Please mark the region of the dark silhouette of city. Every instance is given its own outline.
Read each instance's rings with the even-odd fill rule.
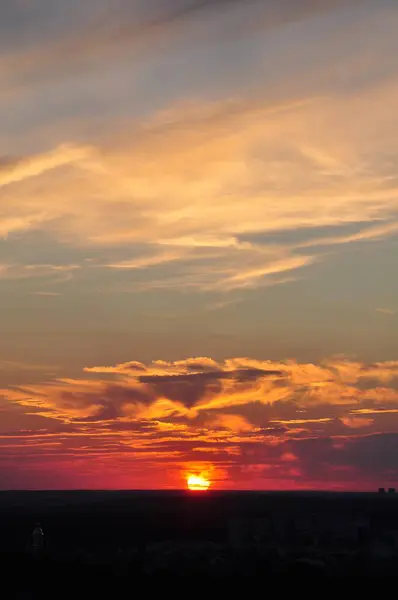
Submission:
[[[398,566],[398,495],[392,490],[388,493],[360,494],[334,493],[188,492],[4,492],[0,494],[1,534],[0,542],[4,579],[17,583],[16,597],[50,597],[59,581],[63,582],[59,593],[71,593],[75,586],[85,585],[99,594],[108,586],[114,591],[139,580],[216,577],[227,581],[244,576],[260,582],[284,575],[327,577],[380,577],[393,576]]]

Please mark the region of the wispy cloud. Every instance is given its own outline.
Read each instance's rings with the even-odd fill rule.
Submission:
[[[393,316],[393,315],[397,314],[398,311],[394,309],[388,308],[377,308],[376,311],[377,312],[387,315]]]
[[[88,0],[84,8],[76,2],[71,3],[70,10],[66,14],[61,2],[41,0],[37,9],[20,4],[3,10],[2,26],[5,33],[14,32],[17,40],[25,36],[30,43],[19,44],[16,51],[14,37],[7,34],[2,72],[8,84],[18,86],[62,78],[109,63],[127,56],[130,63],[165,48],[175,40],[196,36],[204,41],[208,36],[202,24],[216,20],[219,30],[224,33],[230,29],[234,35],[252,30],[254,24],[263,31],[269,31],[294,21],[347,5],[347,0],[324,0],[316,2],[305,0],[285,0],[283,6],[275,0],[246,0],[243,5],[239,0],[164,0],[161,4],[156,0],[138,0],[133,4],[125,0],[120,0],[111,12],[106,2]],[[53,34],[44,36],[43,31],[48,31],[51,24]],[[360,0],[349,0],[349,4],[354,4]],[[58,19],[54,18],[54,11],[58,15]]]
[[[391,408],[393,409],[385,408],[362,408],[360,409],[352,410],[353,414],[364,415],[391,414],[398,413],[398,408]]]
[[[352,415],[348,415],[341,418],[342,423],[347,427],[353,429],[359,429],[369,427],[374,424],[374,419]]]
[[[35,291],[37,292],[32,292],[32,295],[45,296],[52,297],[56,297],[61,295],[61,293],[46,291]]]
[[[327,423],[333,420],[330,418],[319,418],[317,419],[298,419],[278,420],[274,420],[271,422],[286,425],[301,425],[306,424],[323,423]]]
[[[242,302],[242,298],[233,298],[229,297],[218,301],[211,303],[207,306],[207,310],[212,311],[222,310],[223,309],[229,306],[232,306],[238,304]]]
[[[37,278],[45,278],[49,277],[64,281],[69,279],[73,276],[73,272],[81,268],[79,265],[63,265],[41,264],[0,264],[0,279],[14,279]]]
[[[229,290],[279,284],[279,275],[299,270],[325,258],[322,246],[351,244],[397,235],[397,222],[379,224],[380,219],[388,219],[396,210],[395,183],[376,179],[379,161],[376,148],[373,164],[364,169],[359,147],[366,132],[366,122],[360,135],[352,130],[350,157],[330,187],[329,176],[312,157],[301,158],[300,146],[311,134],[310,123],[315,114],[328,113],[330,124],[325,126],[330,132],[336,119],[350,127],[350,115],[358,101],[353,97],[342,107],[335,101],[270,106],[262,100],[249,103],[218,103],[186,110],[180,108],[148,125],[131,127],[134,147],[117,138],[105,148],[72,145],[60,147],[42,155],[24,158],[3,168],[0,180],[4,195],[4,206],[0,214],[0,228],[4,234],[32,229],[55,232],[60,239],[75,244],[106,248],[110,245],[122,245],[137,257],[107,262],[104,266],[122,271],[145,270],[149,275],[136,286],[151,289],[176,287],[194,290]],[[267,234],[280,230],[295,230],[305,227],[328,226],[356,221],[369,224],[356,234],[320,238],[294,244],[252,244],[241,240],[244,235],[261,234],[266,239]],[[285,137],[294,122],[299,123],[301,132],[294,150],[288,150]],[[261,155],[254,159],[252,154],[255,147],[261,147]],[[321,150],[326,142],[321,138],[317,142]],[[259,170],[259,161],[268,168]],[[165,270],[168,265],[173,266],[172,273]],[[303,255],[303,248],[312,250]]]

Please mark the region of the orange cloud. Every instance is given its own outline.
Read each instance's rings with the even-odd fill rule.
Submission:
[[[389,409],[385,408],[363,408],[361,409],[357,409],[352,411],[353,414],[365,415],[368,414],[391,414],[398,413],[398,408]]]
[[[298,457],[294,454],[291,452],[287,452],[283,454],[282,454],[280,458],[281,461],[286,462],[294,462],[298,460]]]
[[[353,415],[349,415],[347,416],[341,417],[341,420],[344,425],[349,428],[356,429],[367,427],[370,427],[374,423],[374,419],[370,418],[361,417]]]
[[[239,415],[233,414],[222,414],[218,415],[210,421],[210,425],[212,428],[216,427],[220,427],[231,431],[236,433],[245,432],[251,432],[255,430],[255,428],[248,420],[243,417]]]
[[[367,457],[374,451],[386,460],[384,468],[396,468],[392,453],[396,440],[393,433],[381,435],[377,432],[372,414],[398,412],[398,401],[386,409],[373,398],[371,406],[362,382],[374,382],[379,368],[381,381],[385,380],[387,371],[396,369],[396,363],[378,363],[378,366],[333,359],[317,364],[304,364],[293,361],[258,361],[246,358],[233,358],[220,362],[204,356],[174,362],[161,360],[148,364],[131,361],[112,366],[86,368],[87,379],[59,379],[46,383],[1,390],[6,406],[18,406],[29,414],[41,416],[40,429],[6,433],[0,437],[1,454],[11,462],[25,459],[29,451],[29,461],[45,461],[46,466],[68,460],[85,466],[91,458],[104,473],[111,463],[117,474],[127,458],[133,459],[137,469],[146,469],[155,474],[163,463],[169,472],[167,481],[178,487],[179,475],[188,465],[209,466],[223,473],[216,486],[245,485],[246,477],[257,473],[259,478],[247,485],[279,487],[292,478],[304,488],[317,481],[317,486],[327,485],[327,475],[340,486],[352,485],[358,469],[363,474],[362,485],[366,485],[366,477],[377,477],[373,471],[368,475]],[[341,390],[346,384],[351,402],[348,415],[346,403],[324,389],[332,385]],[[156,473],[157,486],[167,485],[164,478]],[[369,432],[365,437],[355,431],[366,427]],[[101,375],[113,374],[114,378],[100,379]],[[342,424],[347,431],[341,436]]]
[[[179,486],[180,475],[190,465],[212,465],[213,470],[223,473],[215,487],[289,487],[295,481],[299,487],[323,486],[352,486],[358,471],[358,486],[374,485],[378,465],[367,459],[373,453],[380,458],[379,470],[398,468],[393,450],[398,442],[393,421],[384,435],[378,432],[373,415],[398,413],[398,400],[395,391],[397,365],[393,362],[369,364],[333,358],[314,364],[285,361],[264,361],[240,357],[219,361],[204,356],[175,361],[158,360],[148,364],[130,361],[111,366],[85,367],[86,378],[67,378],[1,390],[3,417],[14,406],[31,419],[40,418],[34,430],[34,420],[29,421],[29,431],[5,431],[0,440],[1,455],[11,462],[29,459],[33,465],[42,460],[48,469],[65,461],[75,461],[75,469],[88,464],[98,476],[112,466],[120,481],[125,481],[120,470],[128,458],[133,459],[142,486],[150,486],[150,481],[142,477],[141,469],[149,470],[156,479],[156,487]],[[110,473],[105,487],[118,486]],[[160,465],[167,469],[167,477],[159,473]],[[366,427],[366,435],[358,433]]]
[[[396,314],[397,314],[397,310],[392,309],[388,308],[376,308],[376,312],[377,312],[388,315],[392,316]]]
[[[338,415],[346,426],[366,423],[347,415],[345,407],[351,407],[352,414],[384,409],[387,403],[393,411],[398,405],[398,392],[394,386],[398,372],[398,363],[390,362],[369,365],[342,359],[330,359],[317,364],[300,363],[293,361],[262,361],[245,358],[232,358],[219,362],[203,356],[174,362],[159,360],[149,364],[131,361],[112,366],[94,366],[83,369],[92,379],[58,379],[49,383],[31,385],[1,391],[6,398],[23,406],[38,410],[41,414],[70,422],[80,419],[103,421],[123,419],[157,421],[180,418],[192,422],[204,415],[211,415],[213,426],[220,426],[238,432],[257,430],[244,415],[251,405],[264,406],[264,410],[273,410],[268,422],[280,425],[304,425],[332,423]],[[306,411],[305,415],[292,414],[293,407],[288,416],[277,415],[282,406],[294,407],[295,411]],[[97,377],[102,374],[114,374],[115,380],[102,380]],[[322,410],[328,410],[330,414],[313,414]]]
[[[396,213],[395,190],[385,181],[360,170],[363,137],[367,134],[368,112],[358,99],[351,97],[343,107],[330,100],[306,98],[270,103],[259,97],[251,100],[176,107],[155,117],[148,124],[131,124],[132,146],[118,134],[103,147],[74,144],[63,145],[3,166],[0,181],[4,202],[0,217],[0,234],[37,230],[50,232],[69,244],[105,247],[116,243],[131,251],[132,257],[116,261],[103,261],[103,267],[121,270],[148,270],[152,277],[138,284],[136,289],[168,287],[223,291],[284,283],[285,277],[326,258],[317,245],[341,245],[396,235],[398,222],[379,224]],[[339,225],[357,221],[364,224],[358,233],[302,242],[266,243],[267,235],[282,230],[286,232],[301,228]],[[328,155],[331,132],[346,130],[345,145],[334,137],[333,164],[339,165],[333,188],[328,185],[330,170],[318,157]],[[374,100],[378,106],[396,100],[396,90],[390,89]],[[354,110],[364,124],[360,132],[353,130],[350,116]],[[253,148],[262,149],[261,161],[268,169],[258,169],[259,161],[252,159]],[[173,266],[173,275],[151,271],[171,262]],[[318,117],[324,128],[319,134],[314,133],[313,120]],[[246,241],[252,236],[264,235],[264,243]],[[295,138],[280,133],[291,131],[294,123],[296,128]],[[293,152],[286,147],[285,138],[295,147]],[[308,153],[308,146],[318,149]],[[98,268],[98,263],[86,268]]]
[[[300,419],[278,420],[274,420],[271,422],[276,423],[277,423],[285,425],[293,425],[321,423],[327,423],[333,420],[330,418],[319,418],[317,419]]]

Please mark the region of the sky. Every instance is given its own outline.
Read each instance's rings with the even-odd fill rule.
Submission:
[[[286,489],[370,490],[398,484],[398,41],[397,0],[76,0],[2,0],[0,16],[0,489],[166,489],[184,487],[187,474],[206,476],[215,489]]]

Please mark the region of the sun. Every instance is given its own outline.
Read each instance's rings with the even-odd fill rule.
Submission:
[[[189,490],[194,491],[206,491],[210,488],[211,483],[207,478],[201,475],[187,475],[187,486]]]

